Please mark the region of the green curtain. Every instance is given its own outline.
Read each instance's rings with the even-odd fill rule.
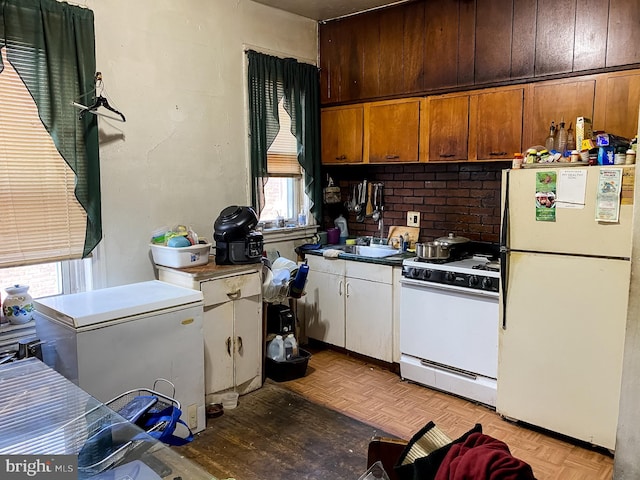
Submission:
[[[92,101],[86,94],[95,90],[95,59],[94,16],[91,10],[52,0],[0,0],[0,47],[5,46],[8,59],[19,74],[37,105],[40,118],[51,136],[58,151],[76,175],[75,195],[87,214],[87,225],[83,256],[87,256],[102,239],[99,156],[97,116],[85,114],[80,121],[77,109],[71,105],[74,100]]]
[[[263,188],[267,178],[267,150],[274,140],[279,130],[278,103],[284,96],[284,107],[291,117],[291,133],[296,137],[298,146],[298,160],[305,173],[305,192],[310,200],[311,206],[310,210],[319,224],[322,218],[322,195],[320,149],[320,124],[319,73],[317,67],[288,58],[284,59],[248,50],[248,67],[251,171],[252,179],[252,202],[259,213],[264,205]]]

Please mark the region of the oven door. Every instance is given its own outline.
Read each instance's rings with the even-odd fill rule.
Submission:
[[[400,349],[402,354],[416,357],[425,365],[448,368],[461,374],[477,374],[493,379],[497,379],[499,306],[497,293],[438,284],[403,278],[401,282],[400,323]]]

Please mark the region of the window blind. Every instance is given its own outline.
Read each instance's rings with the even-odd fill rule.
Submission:
[[[0,267],[16,266],[78,258],[82,258],[87,220],[86,213],[76,199],[74,193],[76,178],[74,173],[58,152],[51,137],[40,120],[37,108],[29,92],[17,73],[6,58],[6,48],[0,49],[4,69],[0,73],[0,217],[1,221],[0,246]],[[35,56],[34,52],[24,48],[24,55]]]
[[[267,171],[270,176],[302,176],[302,170],[298,161],[297,150],[297,140],[291,132],[291,119],[284,107],[284,103],[282,100],[278,106],[278,111],[280,124],[278,133],[272,144],[267,151]]]

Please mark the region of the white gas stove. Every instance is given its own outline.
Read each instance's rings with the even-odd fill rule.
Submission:
[[[473,256],[468,258],[442,263],[431,262],[416,258],[404,260],[401,283],[400,322],[400,344],[401,352],[400,369],[402,377],[424,385],[458,395],[490,406],[495,407],[498,352],[499,296],[499,264],[486,256]]]

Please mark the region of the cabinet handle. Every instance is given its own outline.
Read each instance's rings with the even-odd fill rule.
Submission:
[[[346,293],[346,297],[349,297],[350,295],[350,284],[348,281],[346,284],[346,290],[345,288]]]
[[[243,344],[242,337],[240,336],[237,337],[238,347],[238,353],[242,354],[243,348]]]
[[[505,151],[501,152],[490,152],[489,155],[492,156],[502,156],[507,154],[507,152],[503,152]]]
[[[227,293],[228,298],[234,300],[240,297],[241,293],[241,290],[239,289],[234,292],[231,293]]]
[[[388,154],[390,155],[386,155],[386,159],[390,159],[388,160],[395,159],[399,159],[400,157],[399,155],[395,154]]]
[[[227,351],[229,356],[231,356],[231,337],[228,337],[226,341]]]
[[[343,280],[340,280],[339,283],[339,296],[342,296],[343,294]]]
[[[345,160],[347,157],[345,155],[341,155],[334,158],[337,160]]]
[[[444,158],[450,158],[455,156],[455,154],[440,154],[439,157]]]

